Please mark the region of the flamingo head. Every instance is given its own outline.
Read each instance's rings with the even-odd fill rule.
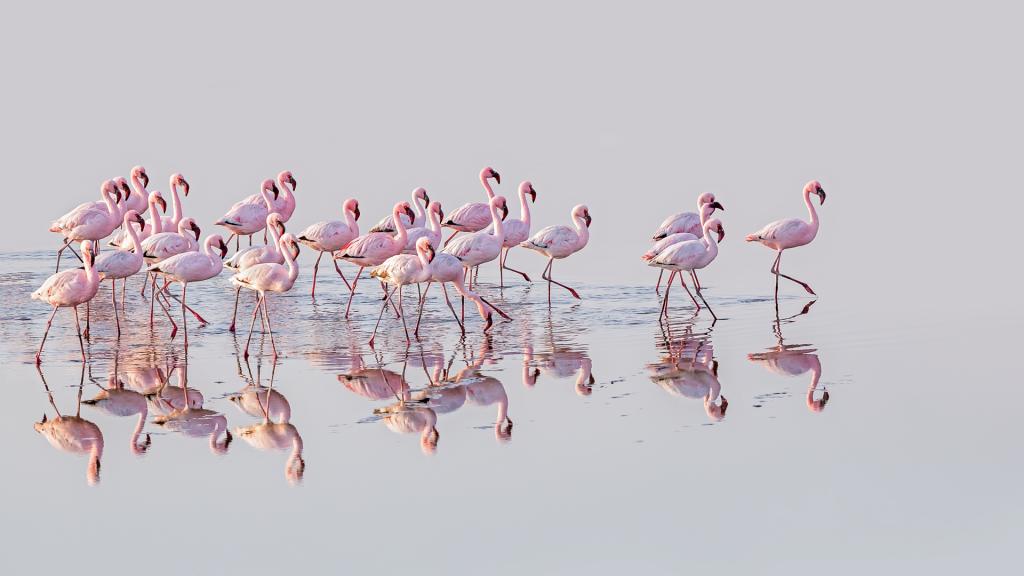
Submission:
[[[430,211],[436,213],[440,222],[444,220],[444,214],[441,203],[437,201],[430,202],[429,209]]]
[[[814,194],[818,195],[820,201],[820,205],[823,205],[825,201],[826,195],[820,183],[816,180],[811,180],[813,181],[808,182],[804,190],[806,195]]]
[[[507,218],[509,211],[506,199],[502,196],[495,196],[490,202],[492,206],[496,207],[502,211],[502,215],[501,220],[503,221]]]
[[[91,267],[95,261],[95,250],[93,242],[89,240],[82,241],[81,247],[82,255],[85,260],[86,264]]]
[[[273,193],[273,198],[275,201],[278,199],[280,192],[275,182],[271,179],[265,179],[262,184],[261,190],[268,191]]]
[[[125,215],[125,222],[128,223],[133,222],[139,224],[140,228],[145,226],[145,220],[139,215],[137,211],[133,210],[129,210]]]
[[[188,217],[183,219],[179,224],[179,233],[184,235],[189,231],[194,233],[196,241],[199,240],[201,232],[199,227],[193,218]]]
[[[400,202],[395,205],[393,212],[396,223],[399,219],[399,215],[404,213],[409,218],[410,222],[415,222],[415,214],[408,202]]]
[[[361,214],[359,209],[358,200],[349,198],[345,201],[343,205],[343,211],[348,212],[352,212],[355,220],[358,221]]]
[[[588,229],[591,225],[592,219],[587,206],[581,204],[574,207],[572,214],[573,220],[579,219],[583,219]]]
[[[185,196],[187,197],[189,193],[190,189],[190,185],[180,173],[174,173],[170,178],[171,185],[172,189],[176,186],[180,186],[182,189]]]
[[[480,177],[481,181],[485,181],[489,178],[493,178],[499,185],[501,182],[500,174],[496,171],[489,167],[485,167],[480,173]]]
[[[228,247],[225,241],[218,235],[213,236],[216,240],[219,248],[221,252],[221,259],[225,258],[228,251]]]
[[[121,190],[120,189],[113,180],[105,180],[101,186],[101,195],[105,197],[113,196],[115,198],[114,203],[120,203],[122,198]]]
[[[292,259],[294,260],[298,258],[300,252],[300,248],[299,243],[297,239],[293,234],[289,233],[285,233],[281,238],[281,242],[283,246],[287,246],[293,249]]]
[[[123,194],[123,198],[126,202],[130,198],[131,194],[131,189],[127,181],[124,177],[118,177],[114,179],[115,184]]]
[[[422,187],[417,187],[413,192],[413,196],[418,200],[422,201],[426,205],[430,204],[430,199],[426,189]]]
[[[273,212],[267,215],[267,227],[274,227],[277,231],[279,237],[284,235],[286,231],[285,225],[281,220],[280,214],[276,212]]]
[[[709,203],[713,202],[717,199],[714,194],[709,192],[704,192],[698,196],[698,206],[702,206]]]
[[[292,173],[288,170],[284,170],[278,174],[277,180],[283,184],[288,184],[293,192],[297,189],[297,182]]]
[[[720,242],[724,239],[725,235],[725,231],[721,221],[717,218],[713,218],[708,220],[705,224],[705,229],[711,230],[717,232],[718,236],[718,242]]]
[[[132,168],[131,177],[139,179],[142,183],[143,188],[147,187],[149,183],[149,178],[144,167],[139,165]]]
[[[439,433],[435,426],[433,427],[428,434],[424,435],[421,440],[421,448],[424,454],[429,455],[434,455],[436,452],[439,439]]]
[[[436,255],[428,237],[422,237],[417,240],[416,245],[417,252],[423,254],[429,263],[433,261]]]
[[[531,202],[535,203],[537,194],[531,182],[527,181],[523,181],[520,185],[520,192],[524,197],[528,194],[531,198]]]
[[[830,398],[829,394],[827,390],[824,391],[820,399],[814,399],[814,388],[808,391],[806,399],[806,404],[809,410],[816,413],[822,412],[825,408]]]

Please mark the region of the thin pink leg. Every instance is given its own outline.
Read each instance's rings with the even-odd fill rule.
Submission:
[[[390,295],[393,294],[396,289],[392,289],[392,291],[385,300],[382,306],[381,311],[379,315],[378,320],[368,342],[369,346],[374,347],[375,336],[379,327],[382,317],[388,306],[388,303],[390,299]]]
[[[187,282],[182,282],[182,294],[181,298],[182,310],[182,317],[184,337],[184,345],[187,352],[188,343],[189,343],[188,337],[187,320],[186,312],[187,308],[186,300],[187,292]]]
[[[312,281],[311,297],[315,299],[315,290],[319,264],[324,253],[325,252],[321,251],[318,256],[315,262],[314,267],[314,271]]]
[[[334,259],[334,252],[331,252],[332,260],[337,273],[341,277],[347,288],[351,289],[351,285],[340,268],[336,259]]]
[[[58,309],[58,306],[54,306],[53,310],[50,315],[48,319],[45,332],[36,355],[36,362],[37,366],[41,364],[41,355],[50,329],[52,324],[53,319]]]
[[[454,308],[449,298],[446,288],[445,283],[441,283],[442,289],[444,294],[445,300],[453,315],[460,328],[461,333],[464,338],[465,332],[464,323],[459,317]],[[464,299],[463,304],[464,306]]]
[[[775,267],[776,279],[778,285],[778,276],[788,279],[801,286],[811,295],[817,295],[808,284],[802,281],[790,276],[781,273],[781,260],[782,252],[780,251],[776,261]],[[777,286],[776,288],[776,299],[777,297]]]
[[[262,307],[266,322],[267,330],[270,336],[274,360],[278,357],[278,353],[272,329],[269,310],[269,300],[264,293],[262,300]]]
[[[116,287],[116,279],[112,279],[111,282],[112,307],[115,318],[115,322],[116,328],[117,339],[120,339],[121,331],[119,321],[119,317],[117,308]]]
[[[241,287],[239,285],[236,289],[236,295],[233,312],[232,321],[229,327],[229,332],[235,333],[236,329],[236,322],[238,306],[240,294]]]
[[[552,279],[553,272],[553,258],[549,260],[549,264],[547,270],[547,279],[549,282],[564,288],[568,290],[576,299],[581,299],[578,293],[572,288],[568,286]],[[549,305],[550,303],[550,283],[549,285]]]
[[[350,291],[350,295],[346,309],[345,314],[345,319],[349,318],[350,310],[353,298],[356,291],[358,281],[364,267],[360,267],[355,278],[352,283]]]
[[[502,268],[518,274],[522,276],[526,282],[530,282],[531,281],[528,275],[524,272],[507,266],[507,260],[511,247],[506,247],[504,250],[504,256],[502,260]]]
[[[85,363],[86,361],[86,356],[84,348],[84,343],[82,335],[77,306],[73,307],[73,309],[75,318],[76,330],[80,344],[81,356],[82,362]]]
[[[89,340],[90,334],[90,301],[86,301],[86,326],[83,335],[86,340]]]
[[[691,299],[696,308],[697,312],[701,309],[700,305],[693,296],[694,295],[690,294]],[[678,278],[679,276],[680,283],[683,287],[687,289],[689,295],[689,290],[684,282],[682,273],[678,273]]]
[[[414,335],[419,339],[419,329],[423,311],[425,304],[426,296],[432,283],[433,282],[428,281],[426,286],[420,294],[419,303],[419,312],[418,312],[416,325],[414,331]]]
[[[407,342],[407,346],[411,343],[411,339],[409,333],[404,312],[403,301],[403,286],[400,284],[398,289],[399,295],[399,302],[398,306],[399,310],[406,336]]]
[[[246,345],[243,356],[247,360],[249,356],[249,348],[254,327],[257,314],[259,313],[262,303],[262,293],[258,297],[257,305],[254,309],[253,314],[251,321],[249,333],[246,343]]]
[[[660,269],[658,280],[655,288],[656,294],[660,294],[660,285],[662,281],[663,277],[664,269]]]
[[[446,247],[450,242],[459,232],[458,230],[454,230],[453,232],[444,243],[442,247]]]

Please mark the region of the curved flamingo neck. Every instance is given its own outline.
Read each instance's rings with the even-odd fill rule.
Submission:
[[[261,195],[269,212],[273,212],[274,210],[273,199],[268,189],[264,187],[261,187]]]
[[[108,189],[104,188],[102,191],[102,195],[110,215],[116,215],[119,219],[122,215],[121,207],[115,199],[115,194]]]
[[[528,228],[531,223],[531,217],[529,205],[527,199],[525,190],[520,190],[519,193],[521,208],[521,220]]]
[[[136,173],[133,172],[131,175],[131,184],[133,189],[136,193],[140,194],[142,198],[148,198],[148,193],[145,187],[143,186]]]
[[[280,232],[278,227],[276,226],[268,226],[270,229],[270,233],[272,241],[272,244],[279,253],[283,250],[282,246],[280,245],[280,241],[282,236]]]
[[[139,414],[139,417],[130,437],[130,450],[135,454],[140,454],[145,450],[138,445],[138,439],[141,435],[148,414],[148,410],[144,404],[143,407]]]
[[[131,244],[133,251],[137,254],[141,255],[142,253],[141,242],[138,235],[138,232],[132,222],[127,221],[123,224],[127,227],[128,233],[131,239]]]
[[[151,233],[155,234],[163,232],[162,219],[156,206],[155,198],[151,197],[148,203],[149,208]]]
[[[589,240],[589,230],[582,216],[574,218],[574,223],[576,227],[579,241],[579,245],[585,245]]]
[[[419,261],[421,266],[423,270],[429,270],[431,264],[427,257],[426,253],[417,246],[417,250],[416,250]]]
[[[293,190],[289,187],[285,179],[280,174],[277,179],[282,191],[280,195],[284,200],[288,201],[292,201],[294,198],[293,194]]]
[[[177,226],[180,222],[182,218],[182,208],[177,186],[172,178],[171,182],[172,206],[172,214],[171,219],[172,225]]]
[[[492,189],[489,183],[487,178],[481,174],[480,180],[486,192],[489,199],[493,198],[494,194]]]
[[[408,239],[406,227],[401,217],[400,211],[396,210],[393,213],[393,219],[396,230],[394,240],[397,245],[404,247]]]
[[[431,232],[436,233],[440,233],[441,229],[440,220],[437,212],[433,210],[428,210],[427,214],[427,218],[428,228]]]
[[[808,209],[810,225],[816,233],[819,225],[819,219],[816,210],[810,197],[812,192],[808,189],[805,189],[803,193],[804,201]]]
[[[492,203],[490,205],[490,210],[494,226],[493,236],[497,239],[499,243],[503,243],[505,234],[503,226],[503,222],[501,218],[498,214],[498,207]]]
[[[707,247],[706,250],[707,254],[713,259],[717,256],[718,250],[717,242],[712,235],[710,227],[705,226],[703,238],[704,242]]]
[[[283,252],[288,271],[289,281],[293,284],[297,278],[299,270],[296,260],[294,252],[283,245],[278,248]],[[269,398],[268,400],[268,407],[269,405]]]
[[[350,231],[352,231],[357,237],[359,234],[358,223],[355,217],[353,210],[345,207],[344,214],[345,222]]]
[[[416,214],[417,220],[421,222],[425,222],[427,217],[426,212],[426,201],[421,199],[417,197],[417,193],[419,189],[414,189],[411,195],[413,204],[416,209]]]

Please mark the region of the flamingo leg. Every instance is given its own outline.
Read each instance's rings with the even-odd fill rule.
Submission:
[[[694,298],[692,294],[690,294],[691,299],[696,308],[698,312],[701,308],[700,304]],[[683,273],[678,273],[679,280],[681,285],[686,289],[686,285],[683,280]],[[688,294],[690,289],[687,289]]]
[[[465,334],[464,321],[461,321],[452,304],[449,298],[445,285],[445,283],[441,283],[442,288],[446,302],[460,328],[461,333],[464,338]],[[464,306],[464,299],[463,304]]]
[[[388,307],[388,303],[390,299],[390,293],[383,303],[378,319],[372,334],[368,342],[369,346],[373,347],[376,333],[378,329],[384,313]],[[391,293],[393,294],[395,289],[392,289]]]
[[[314,271],[312,281],[311,297],[315,300],[315,290],[319,264],[324,253],[323,251],[320,251],[314,265]]]
[[[414,331],[414,335],[419,339],[419,329],[422,316],[423,310],[425,306],[425,301],[426,295],[433,281],[428,281],[426,286],[420,294],[419,301],[419,312],[418,312],[416,325]]]
[[[248,237],[249,245],[251,248],[252,244],[252,234],[249,234]]]
[[[236,295],[233,312],[232,321],[228,329],[230,333],[231,331],[233,334],[236,330],[236,323],[237,313],[241,287],[239,285],[236,289]]]
[[[661,310],[661,316],[667,319],[668,315],[668,304],[672,282],[673,278],[674,280],[675,271],[670,271],[670,275],[666,284],[666,293],[663,299]]]
[[[262,304],[262,294],[258,294],[258,298],[256,307],[254,308],[253,315],[251,321],[249,333],[246,343],[246,345],[243,356],[247,360],[249,356],[249,348],[254,327],[257,314],[258,314]]]
[[[695,287],[695,288],[698,292],[702,291],[703,288],[701,284],[697,275],[696,271],[691,271],[691,276],[693,280]]]
[[[154,298],[160,306],[164,312],[172,326],[172,330],[170,336],[171,340],[175,337],[178,329],[177,325],[174,320],[170,313],[169,305],[168,305],[154,297]]]
[[[502,289],[504,288],[503,278],[504,264],[505,255],[507,254],[507,248],[502,248],[499,254],[498,262],[499,266],[499,288]]]
[[[578,293],[572,288],[568,286],[557,281],[553,280],[552,276],[553,262],[554,258],[550,258],[547,270],[547,276],[546,278],[549,282],[549,305],[550,303],[550,286],[552,283],[566,289],[577,299],[581,299]]]
[[[411,340],[407,326],[406,319],[404,312],[403,301],[403,286],[399,285],[398,289],[399,297],[399,304],[398,306],[399,310],[406,336],[407,346],[411,343]]]
[[[59,307],[55,305],[48,319],[45,332],[36,355],[36,362],[37,366],[41,364],[41,355],[50,329],[52,324],[53,319]]]
[[[182,282],[182,294],[181,298],[182,312],[182,318],[184,337],[184,344],[187,351],[188,339],[187,318],[186,313],[187,307],[186,303],[187,287],[187,282]]]
[[[89,340],[90,334],[90,301],[86,301],[86,326],[83,335],[86,340]]]
[[[502,310],[486,299],[478,294],[482,302],[483,302],[489,307],[499,314],[501,316],[507,320],[511,320],[513,319]]]
[[[507,266],[507,260],[511,247],[506,247],[504,253],[504,257],[502,260],[502,268],[518,274],[522,276],[526,282],[530,282],[531,281],[528,275],[524,272]]]
[[[147,270],[146,275],[146,276],[140,287],[140,294],[144,299],[145,295],[145,292],[146,288],[149,283],[149,279],[151,274]]]
[[[661,269],[659,273],[658,281],[657,281],[655,289],[656,293],[660,295],[660,285],[662,281],[663,277],[664,269]]]
[[[116,279],[112,279],[111,282],[112,307],[115,318],[115,322],[116,328],[117,339],[119,339],[121,335],[118,312],[117,309],[116,286]]]
[[[396,318],[402,317],[398,307],[394,303],[393,299],[388,296],[387,285],[383,282],[381,282],[381,286],[383,290],[385,295],[383,299],[386,301],[390,301],[391,305],[394,310]]]
[[[151,299],[150,322],[150,329],[152,330],[154,326],[154,311],[156,299],[156,280],[153,276],[151,286]]]
[[[122,310],[126,309],[125,308],[126,292],[127,278],[122,280],[121,303]]]
[[[358,271],[356,276],[353,281],[350,290],[350,294],[345,314],[345,319],[349,318],[350,310],[352,302],[357,286],[358,281],[364,267],[360,267]]]
[[[57,252],[57,261],[55,273],[59,271],[59,267],[62,254],[65,249],[70,249],[73,254],[82,262],[82,257],[75,251],[73,247],[70,243],[71,242],[69,238],[65,238],[64,243],[61,248]]]
[[[335,252],[332,252],[332,260],[334,264],[336,271],[342,279],[346,286],[346,287],[352,289],[348,281],[343,272],[340,268],[336,259],[333,258]]]
[[[454,237],[458,234],[459,234],[459,230],[454,230],[452,234],[448,237],[446,241],[444,242],[443,247],[446,247]]]
[[[273,354],[273,358],[277,360],[278,354],[272,329],[269,310],[269,301],[264,293],[262,300],[262,308],[266,323],[268,333],[269,333],[271,341]]]
[[[809,284],[790,276],[781,273],[781,260],[782,252],[780,250],[773,267],[773,272],[776,276],[776,298],[777,300],[778,288],[778,279],[780,276],[789,280],[801,286],[809,293],[816,296],[816,294],[810,286]]]
[[[80,345],[82,363],[86,363],[86,356],[84,348],[84,345],[77,307],[78,306],[73,307],[75,320],[76,328]]]

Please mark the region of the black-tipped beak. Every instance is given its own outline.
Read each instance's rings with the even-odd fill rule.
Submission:
[[[120,203],[122,200],[123,196],[120,187],[115,187],[116,199],[116,203]]]
[[[277,227],[279,236],[285,235],[286,231],[285,225],[282,222],[278,221],[277,223]]]
[[[410,218],[410,222],[413,223],[415,222],[415,214],[411,208],[412,207],[406,206],[404,209],[404,213]]]
[[[161,211],[162,212],[166,213],[167,209],[167,205],[165,200],[162,196],[157,198],[157,203],[160,207]]]
[[[531,188],[530,193],[531,197],[531,201],[535,203],[537,197],[537,193],[535,189]]]
[[[427,253],[427,258],[428,262],[432,262],[434,259],[436,255],[435,251],[431,248],[430,248]]]
[[[504,221],[507,217],[509,213],[509,209],[508,208],[507,203],[502,205],[502,220]]]
[[[228,252],[228,247],[224,240],[220,240],[219,247],[221,251],[221,257],[222,259],[227,256],[226,255]]]
[[[718,233],[718,242],[721,242],[725,237],[725,232],[724,227],[720,226],[719,226],[717,231]]]
[[[492,174],[497,183],[500,184],[501,182],[501,178],[499,173],[495,171],[492,170]]]
[[[179,184],[182,186],[184,195],[187,197],[189,193],[190,189],[190,186],[188,182],[183,178],[179,179]]]
[[[141,172],[139,176],[139,178],[142,182],[144,188],[148,186],[149,182],[149,178],[147,174],[145,172]]]
[[[820,204],[823,205],[825,201],[826,197],[825,191],[819,186],[816,192],[817,192],[818,195],[820,199]]]
[[[589,213],[585,213],[584,219],[585,217],[586,226],[589,228],[591,224],[592,220],[592,218]]]
[[[297,189],[297,182],[293,176],[289,175],[288,179],[287,180],[288,183],[291,187],[293,191]]]
[[[444,214],[443,209],[439,208],[438,209],[439,221],[443,222],[444,220],[445,215]]]
[[[360,217],[361,213],[359,209],[358,204],[354,209],[353,211],[355,220],[358,221]]]
[[[278,199],[280,192],[276,184],[272,184],[272,189],[271,189],[273,193],[275,202]]]
[[[724,206],[719,203],[719,202],[715,201],[711,203],[710,202],[710,206],[715,209],[723,211],[725,210]]]
[[[136,214],[134,221],[144,228],[145,225],[145,221],[141,216],[141,215]]]
[[[124,193],[124,197],[126,200],[130,198],[131,193],[131,189],[128,185],[127,182],[121,182],[120,184],[120,188],[122,189]]]
[[[293,260],[298,259],[300,252],[300,247],[298,243],[299,242],[293,241],[291,244],[294,250]]]
[[[193,222],[191,225],[191,229],[194,233],[197,241],[199,240],[201,234],[199,226],[195,223]]]
[[[589,379],[588,383],[591,385],[595,384],[596,380],[594,376],[591,374],[589,378]]]
[[[429,205],[430,201],[429,195],[428,194],[426,190],[424,190],[423,194],[423,198],[424,204]]]

